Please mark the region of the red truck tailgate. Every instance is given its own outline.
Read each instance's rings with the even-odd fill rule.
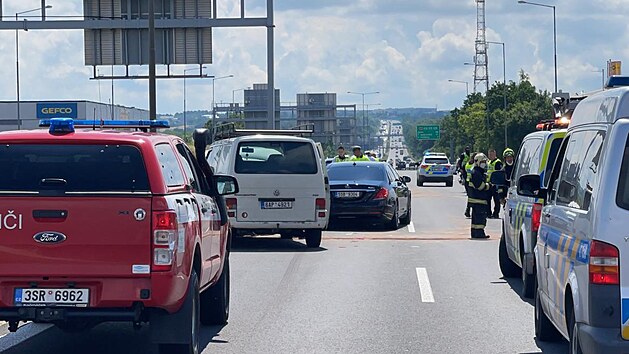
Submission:
[[[151,197],[145,197],[1,197],[3,207],[0,213],[2,223],[0,231],[0,273],[4,276],[34,276],[41,277],[74,276],[148,276],[151,262]]]

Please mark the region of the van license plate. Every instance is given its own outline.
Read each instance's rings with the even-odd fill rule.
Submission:
[[[89,303],[89,289],[57,289],[17,288],[15,291],[15,306],[49,306],[86,307]]]
[[[339,198],[356,198],[360,197],[360,192],[336,192],[336,197]]]
[[[292,209],[293,207],[293,202],[291,201],[265,201],[261,202],[261,208],[264,209]]]

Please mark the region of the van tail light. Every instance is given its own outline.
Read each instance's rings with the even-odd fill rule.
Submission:
[[[537,204],[537,203],[533,205],[531,218],[532,222],[531,223],[532,231],[534,232],[538,232],[539,230],[540,225],[541,221],[541,215],[543,207],[543,205],[541,204]]]
[[[153,254],[152,270],[157,272],[162,271],[170,271],[174,263],[175,251],[177,247],[178,233],[178,226],[177,215],[174,211],[168,210],[170,211],[157,211],[153,213],[153,240],[152,244]]]
[[[317,210],[318,216],[319,217],[325,217],[326,215],[326,202],[325,198],[317,198],[315,202],[316,212]]]
[[[589,262],[589,278],[591,284],[608,285],[619,285],[619,251],[615,246],[599,241],[592,241],[590,249]]]
[[[236,217],[237,207],[237,199],[235,198],[226,198],[226,206],[228,213],[228,217],[234,218]]]
[[[374,197],[375,201],[376,200],[388,199],[389,195],[389,193],[388,189],[384,188],[381,188],[376,194]]]

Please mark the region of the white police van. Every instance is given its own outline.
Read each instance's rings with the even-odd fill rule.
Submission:
[[[562,336],[570,340],[570,353],[629,353],[629,88],[620,88],[602,92],[585,99],[577,107],[553,169],[548,190],[540,189],[540,175],[521,176],[518,185],[518,194],[546,198],[547,204],[542,211],[538,242],[534,251],[536,260],[537,290],[535,302],[535,327],[538,340],[551,340]]]
[[[255,134],[235,137],[217,141],[210,146],[207,159],[214,172],[232,176],[239,176],[240,193],[225,199],[234,236],[247,236],[279,234],[284,238],[300,237],[306,239],[307,246],[313,248],[320,247],[322,232],[328,225],[330,200],[329,193],[329,183],[322,147],[309,138],[292,136]],[[264,131],[269,134],[284,132],[296,134],[296,131]]]

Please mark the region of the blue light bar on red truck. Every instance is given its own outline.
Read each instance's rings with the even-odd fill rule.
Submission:
[[[48,119],[40,120],[39,127],[50,127],[62,122],[72,121],[74,127],[88,127],[111,128],[170,128],[169,122],[164,120],[73,120],[69,118],[54,118]]]

